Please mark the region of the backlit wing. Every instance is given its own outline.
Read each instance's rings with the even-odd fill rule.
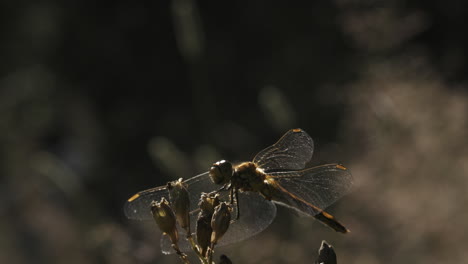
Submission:
[[[143,220],[149,220],[153,219],[150,207],[151,201],[160,201],[163,196],[169,201],[169,195],[165,185],[142,191],[131,197],[124,205],[124,212],[128,219]],[[214,184],[211,180],[207,171],[184,181],[188,187],[187,189],[190,195],[191,209],[192,210],[198,209],[198,203],[200,198],[201,192],[207,193],[219,189],[221,186]]]
[[[246,239],[257,234],[262,231],[271,224],[276,215],[276,206],[271,202],[265,199],[260,195],[256,193],[244,192],[246,193],[239,193],[240,219],[232,224],[230,226],[227,232],[219,242],[219,246],[230,244]],[[165,185],[158,187],[142,191],[136,194],[127,201],[124,206],[124,212],[127,217],[131,219],[142,220],[153,220],[150,208],[150,205],[153,200],[158,201],[163,197],[169,200],[169,195]],[[206,193],[217,190],[222,187],[211,182],[208,171],[184,181],[188,185],[187,189],[190,195],[191,213],[190,217],[191,231],[195,233],[196,222],[198,215],[198,203],[202,192]],[[167,237],[163,236],[161,242],[161,249],[163,253],[168,254],[175,253]],[[191,251],[189,244],[183,239],[184,235],[180,233],[181,237],[179,244],[181,251],[186,252]],[[229,191],[222,191],[220,195],[221,200],[225,201],[229,201]],[[233,218],[236,214],[235,206],[232,214]],[[179,232],[184,232],[179,226]]]
[[[350,192],[353,185],[353,179],[349,170],[341,165],[335,164],[328,164],[305,169],[300,171],[278,172],[269,173],[267,177],[271,177],[274,179],[273,183],[280,192],[277,196],[273,198],[274,201],[296,209],[306,214],[314,216],[335,202],[340,198]]]
[[[239,194],[240,219],[230,225],[226,233],[218,243],[217,246],[222,246],[242,241],[259,233],[268,227],[272,222],[276,215],[276,207],[274,203],[265,199],[265,198],[257,193],[251,192],[244,192]],[[163,236],[161,240],[161,249],[164,254],[171,254],[175,253],[167,236]],[[187,242],[182,234],[179,243],[179,247],[182,252],[190,252],[191,248],[188,242]],[[191,220],[191,226],[192,232],[195,232],[195,226],[197,213],[192,215]],[[235,207],[231,214],[232,218],[234,218],[236,214]],[[227,192],[223,192],[225,195]]]
[[[257,154],[253,160],[256,165],[264,170],[265,172],[285,170],[299,170],[304,169],[306,163],[310,161],[313,155],[314,145],[312,138],[307,133],[301,129],[291,129],[284,135],[273,145],[264,149]]]

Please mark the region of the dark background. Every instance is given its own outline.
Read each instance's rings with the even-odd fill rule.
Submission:
[[[337,234],[309,218],[301,218],[280,207],[275,221],[266,231],[246,241],[216,250],[226,254],[236,263],[311,263],[323,238],[333,245],[341,263],[441,263],[445,262],[462,263],[468,258],[467,201],[468,146],[467,47],[466,26],[467,4],[463,1],[422,1],[418,2],[349,0],[280,4],[267,1],[217,2],[175,0],[165,1],[1,1],[0,11],[0,263],[177,263],[178,257],[161,255],[159,247],[160,233],[154,224],[127,220],[121,211],[124,201],[137,191],[159,185],[180,177],[187,178],[207,170],[212,162],[223,158],[235,161],[251,159],[257,151],[273,143],[290,128],[301,127],[315,139],[316,149],[312,163],[339,162],[350,168],[356,180],[355,191],[328,209],[352,230],[348,235]]]

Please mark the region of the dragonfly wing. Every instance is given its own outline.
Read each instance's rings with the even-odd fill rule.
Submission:
[[[313,140],[306,132],[301,129],[291,129],[284,135],[273,145],[268,147],[257,154],[253,160],[255,164],[266,172],[283,170],[299,170],[304,168],[307,162],[311,160],[313,154],[314,146]]]
[[[268,227],[272,222],[276,215],[276,208],[275,204],[267,200],[262,196],[257,193],[251,192],[244,192],[239,194],[240,219],[230,225],[226,233],[218,243],[217,246],[222,246],[242,241],[259,233]],[[161,249],[164,254],[171,254],[175,253],[167,236],[163,236],[161,240]],[[181,239],[179,241],[179,247],[182,252],[190,252],[191,250],[190,244],[183,238],[186,236],[180,235]],[[198,213],[193,212],[191,216],[191,222],[192,232],[195,232],[195,225]],[[225,202],[228,197],[227,192],[223,192],[221,197]],[[235,207],[231,215],[233,219],[236,214]]]
[[[131,197],[124,205],[124,213],[129,219],[142,220],[148,220],[153,219],[150,207],[151,201],[159,201],[163,196],[169,201],[169,194],[165,186],[160,186],[158,187],[146,190],[140,192]],[[219,189],[220,187],[212,182],[207,171],[184,181],[186,183],[189,194],[190,194],[191,210],[198,208],[198,203],[201,192],[210,192]]]
[[[255,192],[244,192],[239,194],[240,218],[230,226],[226,234],[219,242],[220,246],[234,243],[251,237],[259,233],[268,227],[272,222],[276,215],[276,208],[275,204],[267,200],[262,196]],[[231,217],[235,218],[235,213],[233,213]]]
[[[335,202],[340,198],[350,192],[353,185],[353,179],[349,170],[342,166],[337,164],[328,164],[305,169],[300,171],[278,172],[269,173],[268,176],[274,178],[274,183],[280,191],[281,196],[272,198],[278,202],[294,208],[307,214],[313,216],[319,213]]]
[[[239,193],[240,219],[231,224],[227,232],[219,242],[219,246],[230,244],[246,239],[262,231],[270,225],[276,215],[276,206],[257,193],[247,192]],[[143,220],[153,220],[150,205],[153,200],[158,201],[163,197],[169,200],[169,194],[165,186],[162,186],[142,191],[136,194],[125,203],[124,208],[125,215],[130,219]],[[211,182],[208,172],[206,172],[191,178],[185,181],[190,197],[191,208],[190,219],[191,233],[195,232],[196,228],[196,221],[199,213],[198,206],[199,199],[202,192],[209,192],[217,190],[222,187]],[[161,242],[161,249],[163,253],[168,254],[175,253],[167,236],[163,236]],[[184,239],[185,235],[180,227],[178,227],[180,234],[179,246],[182,252],[192,251],[189,243]],[[224,191],[220,193],[220,199],[229,203],[229,191]],[[232,213],[233,218],[236,214],[235,207]]]
[[[124,212],[127,218],[131,219],[140,220],[147,220],[152,219],[151,208],[150,210],[150,205],[152,201],[160,201],[161,198],[164,197],[168,198],[168,192],[165,186],[159,186],[154,188],[142,191],[136,194],[126,201],[124,205]]]

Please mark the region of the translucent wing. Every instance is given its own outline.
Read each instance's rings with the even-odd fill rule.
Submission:
[[[271,224],[276,215],[276,208],[275,204],[267,200],[259,194],[251,192],[239,193],[240,219],[230,225],[227,232],[218,243],[217,246],[221,246],[230,244],[244,240],[261,232]],[[161,240],[161,249],[164,254],[171,254],[175,253],[167,236],[163,236]],[[181,251],[186,252],[192,251],[189,244],[181,234],[179,242],[179,247]],[[195,226],[197,213],[193,213],[191,219],[191,229],[195,232]],[[231,215],[234,218],[236,212],[234,210]]]
[[[301,129],[291,129],[284,135],[273,145],[259,152],[252,161],[266,172],[284,170],[300,170],[304,168],[307,162],[311,160],[313,154],[314,146],[312,138],[307,133]]]
[[[240,219],[230,226],[227,232],[220,241],[218,245],[222,246],[243,240],[255,235],[262,231],[270,225],[276,215],[276,206],[271,202],[265,199],[257,193],[239,193]],[[124,206],[124,212],[127,217],[131,219],[142,220],[153,220],[150,205],[153,200],[158,201],[164,196],[167,200],[169,196],[166,186],[161,186],[139,192],[127,201]],[[196,226],[196,222],[198,214],[198,202],[202,192],[209,192],[217,190],[221,187],[213,183],[210,178],[208,172],[206,172],[186,180],[187,188],[190,196],[191,210],[191,229],[194,233]],[[163,253],[168,254],[174,253],[169,241],[164,235],[161,241],[161,248]],[[189,245],[183,238],[186,235],[181,234],[179,244],[180,249],[184,252],[192,251]],[[220,193],[222,201],[229,201],[229,193],[226,191]],[[182,228],[178,228],[179,232],[183,232]],[[233,217],[236,213],[235,210],[232,213]]]
[[[300,171],[278,172],[269,173],[268,176],[274,178],[274,183],[280,192],[272,199],[276,202],[296,209],[306,214],[314,216],[335,202],[340,198],[350,192],[353,185],[353,179],[349,170],[342,166],[337,164],[328,164],[305,169]]]
[[[160,186],[158,187],[146,190],[140,192],[131,197],[124,205],[124,213],[129,219],[142,220],[148,220],[153,219],[150,208],[151,201],[159,201],[163,197],[169,200],[169,195],[166,186]],[[190,194],[191,210],[198,208],[198,202],[202,191],[207,193],[219,189],[221,186],[214,184],[211,180],[207,171],[184,181],[187,185],[189,194]]]

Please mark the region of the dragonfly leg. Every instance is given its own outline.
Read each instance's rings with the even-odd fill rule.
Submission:
[[[229,196],[230,198],[230,204],[233,205],[234,203],[234,195],[233,195],[234,193],[234,189],[231,189],[230,192]]]
[[[228,182],[228,184],[223,185],[221,188],[216,191],[217,192],[226,191],[224,190],[228,190],[232,187],[231,186]]]
[[[231,224],[239,220],[240,216],[240,212],[238,196],[238,189],[236,188],[232,188],[230,191],[230,205],[232,206],[236,205],[236,218],[230,222]]]

